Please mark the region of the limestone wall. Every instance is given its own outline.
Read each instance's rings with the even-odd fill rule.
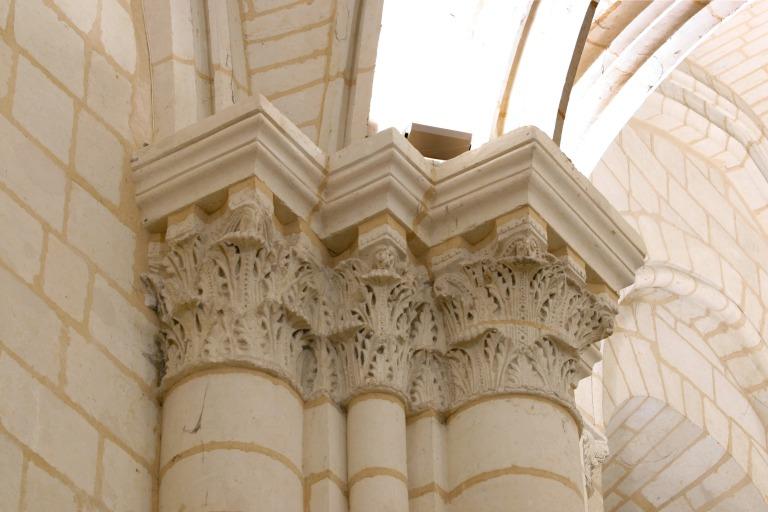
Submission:
[[[616,139],[592,175],[593,183],[641,234],[649,250],[647,271],[639,273],[635,289],[626,296],[617,323],[617,332],[604,343],[602,369],[592,381],[582,383],[578,395],[598,424],[610,425],[609,441],[615,453],[604,468],[605,510],[650,506],[663,510],[691,510],[693,505],[711,507],[721,503],[748,510],[756,498],[753,490],[743,490],[753,483],[765,497],[768,493],[768,466],[762,398],[764,392],[765,340],[767,329],[768,283],[765,228],[747,195],[741,176],[746,165],[755,166],[743,152],[738,160],[731,158],[739,152],[731,145],[706,142],[713,129],[696,138],[693,113],[678,105],[671,127],[669,100],[656,94]],[[684,476],[670,474],[671,469],[685,463],[685,456],[697,462]],[[665,440],[679,437],[675,450],[662,450]],[[724,476],[747,475],[725,483]],[[658,127],[677,129],[673,136]],[[725,470],[733,464],[739,471]]]
[[[316,143],[326,149],[340,149],[345,136],[345,125],[355,126],[359,136],[363,136],[367,120],[382,5],[381,1],[367,2],[361,14],[359,3],[352,0],[318,0],[311,2],[300,2],[281,0],[240,0],[248,73],[251,91],[263,94]],[[361,109],[347,108],[358,102]],[[363,97],[354,98],[355,90]]]
[[[130,152],[149,139],[148,71],[140,3],[123,0],[0,0],[0,234],[0,405],[0,507],[4,510],[55,511],[147,511],[153,509],[159,409],[155,399],[156,370],[154,365],[153,318],[143,307],[138,278],[146,252],[145,236],[139,225],[128,175]]]

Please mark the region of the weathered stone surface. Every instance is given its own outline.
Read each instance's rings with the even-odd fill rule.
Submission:
[[[88,92],[87,103],[103,119],[122,135],[125,139],[132,140],[129,122],[130,122],[132,89],[130,82],[115,69],[105,58],[98,54],[93,54],[91,62],[88,80]]]
[[[78,122],[76,142],[75,167],[78,173],[82,176],[105,198],[114,204],[119,204],[121,186],[124,179],[124,169],[126,161],[125,149],[117,138],[100,122],[85,111],[81,111]]]
[[[64,223],[64,212],[66,177],[64,171],[56,164],[37,146],[0,115],[0,153],[3,157],[0,161],[0,181],[22,200],[38,215],[55,229],[61,231]]]
[[[0,247],[0,259],[27,282],[31,282],[40,270],[43,240],[43,232],[40,223],[15,202],[10,196],[0,191],[0,231],[6,235],[6,240]]]
[[[0,415],[3,419],[3,426],[24,444],[37,453],[50,464],[69,478],[79,487],[87,492],[93,492],[96,478],[96,465],[98,433],[87,421],[46,387],[37,381],[7,355],[4,353],[0,355],[0,386],[3,390],[3,400],[0,400]]]
[[[12,507],[19,503],[21,492],[23,455],[21,449],[10,440],[7,436],[0,434],[0,458],[3,462],[0,466],[0,502]]]
[[[35,464],[31,462],[27,470],[26,487],[25,511],[34,512],[48,512],[54,510],[64,512],[77,512],[79,508],[77,500],[73,491],[60,481]]]
[[[25,0],[16,6],[14,18],[14,31],[16,39],[43,67],[66,86],[76,97],[82,97],[84,90],[84,79],[83,74],[85,54],[83,39],[66,23],[60,20],[55,12],[44,4],[43,0]]]
[[[129,13],[118,0],[103,0],[101,15],[101,34],[106,51],[129,73],[134,73],[136,65],[136,44],[133,24]]]
[[[43,286],[45,293],[65,311],[77,320],[82,320],[84,315],[90,271],[85,260],[73,250],[53,235],[48,235],[47,251],[43,277]]]
[[[113,512],[137,512],[152,509],[152,488],[153,478],[148,471],[117,446],[107,441],[104,448],[103,462],[104,472],[102,493],[106,504]]]
[[[115,363],[105,356],[100,348],[86,341],[74,331],[70,330],[66,357],[67,379],[66,392],[70,397],[119,438],[148,461],[153,461],[156,455],[156,426],[158,422],[158,407],[153,398],[146,393],[133,378],[118,368]]]
[[[0,267],[0,337],[0,341],[17,355],[25,360],[34,370],[52,381],[56,381],[60,366],[60,345],[61,323],[55,313],[31,290],[20,280]]]
[[[125,289],[131,289],[133,277],[134,246],[136,242],[135,234],[94,197],[77,185],[72,185],[67,223],[68,241],[85,253],[99,268],[116,281]]]
[[[129,369],[151,386],[157,382],[157,357],[154,337],[156,329],[154,325],[101,277],[97,275],[93,287],[93,301],[90,316],[89,329],[92,336]]]
[[[42,72],[23,57],[19,55],[12,113],[22,126],[27,130],[44,146],[63,162],[69,162],[69,149],[71,140],[72,124],[74,108],[72,99],[61,89],[48,79]]]
[[[54,0],[54,2],[75,25],[81,30],[86,33],[90,31],[95,21],[97,13],[98,0]]]

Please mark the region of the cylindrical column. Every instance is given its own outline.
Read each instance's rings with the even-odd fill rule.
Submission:
[[[305,512],[348,512],[347,492],[346,417],[338,405],[329,398],[323,396],[305,403],[304,409],[304,461],[303,465],[305,481]]]
[[[182,380],[169,390],[164,400],[161,451],[160,486],[160,512],[228,510],[258,510],[288,512],[301,512],[303,508],[302,443],[303,402],[294,390],[281,380],[256,370],[230,368],[200,371]]]
[[[407,480],[406,433],[404,404],[393,395],[378,393],[366,393],[353,399],[348,406],[347,423],[349,489],[350,512],[409,512]]]
[[[526,395],[500,395],[470,402],[453,414],[448,421],[449,496],[451,512],[504,512],[512,510],[530,512],[583,512],[584,504],[578,424],[568,410],[553,401]]]
[[[434,411],[429,410],[408,419],[407,424],[408,470],[410,512],[445,512],[448,495],[447,468],[447,439],[446,426]]]

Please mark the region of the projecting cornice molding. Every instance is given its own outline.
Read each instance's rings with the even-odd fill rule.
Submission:
[[[368,219],[387,212],[408,229],[421,248],[432,248],[454,237],[477,230],[505,214],[527,205],[539,213],[557,236],[586,262],[599,278],[616,291],[632,283],[635,269],[642,265],[645,249],[639,237],[547,136],[534,127],[523,127],[479,148],[440,164],[424,158],[397,130],[386,130],[329,156],[324,153],[263,97],[257,96],[210,117],[140,151],[133,160],[133,175],[136,186],[136,198],[146,226],[153,231],[162,230],[168,215],[193,204],[211,212],[225,203],[227,187],[250,177],[258,177],[291,212],[308,224],[314,234],[329,245]]]

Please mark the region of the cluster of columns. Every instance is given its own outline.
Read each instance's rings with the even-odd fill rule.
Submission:
[[[255,180],[232,187],[226,207],[209,217],[192,207],[170,218],[164,241],[153,244],[147,283],[155,296],[165,358],[160,494],[160,511],[267,510],[284,512],[545,511],[584,511],[586,495],[580,419],[572,400],[575,383],[589,373],[595,342],[611,333],[614,309],[609,300],[586,289],[584,263],[567,250],[557,257],[547,252],[545,224],[532,210],[525,208],[497,221],[496,234],[486,247],[473,251],[453,243],[428,251],[426,269],[409,254],[403,229],[389,218],[365,224],[359,235],[356,250],[333,262],[303,229],[276,228],[270,192]]]

